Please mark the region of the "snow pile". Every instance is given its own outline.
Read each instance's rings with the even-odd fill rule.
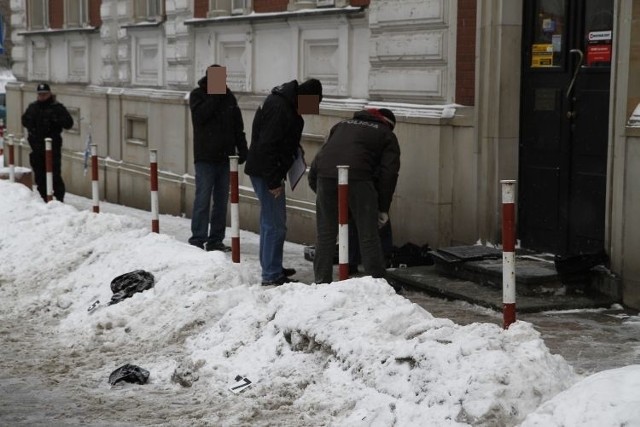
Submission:
[[[300,425],[380,426],[447,425],[516,425],[543,403],[574,384],[579,379],[561,356],[551,355],[537,332],[527,322],[518,322],[505,331],[493,324],[458,325],[446,319],[437,318],[394,292],[382,279],[362,278],[326,285],[295,283],[276,288],[260,287],[260,270],[255,260],[233,265],[228,254],[201,251],[166,235],[149,233],[149,223],[126,216],[80,212],[70,206],[54,202],[47,204],[23,186],[0,181],[0,315],[5,316],[27,312],[41,317],[40,328],[50,328],[51,345],[59,345],[61,354],[85,358],[85,365],[101,367],[90,373],[86,393],[109,393],[104,381],[112,370],[124,363],[135,363],[152,372],[149,385],[131,387],[131,394],[143,387],[161,390],[191,386],[221,403],[225,410],[198,411],[198,421],[218,425],[251,425],[285,409],[299,417]],[[157,280],[153,288],[114,305],[105,307],[111,296],[110,281],[119,275],[139,268],[151,272]],[[526,421],[534,423],[568,418],[554,398]],[[237,396],[228,391],[237,374],[249,378],[253,385]],[[585,383],[585,396],[607,403],[606,397],[587,393],[592,387]],[[86,308],[98,299],[103,305],[90,314]],[[634,419],[627,407],[619,419]],[[640,371],[631,376],[637,384]],[[591,400],[583,406],[594,408]]]
[[[521,426],[526,427],[542,426],[546,427],[575,426],[640,426],[640,365],[631,365],[622,368],[605,371],[594,374],[565,391],[559,394],[528,416]]]

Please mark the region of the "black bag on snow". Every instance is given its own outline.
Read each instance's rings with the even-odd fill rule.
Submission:
[[[132,296],[134,294],[149,289],[154,286],[155,280],[154,275],[143,270],[136,270],[131,272],[121,275],[113,279],[111,283],[111,289],[114,293],[109,304],[112,305]]]
[[[125,364],[112,372],[109,377],[109,382],[112,386],[122,381],[139,384],[146,384],[150,374],[148,371],[138,366],[129,364]]]

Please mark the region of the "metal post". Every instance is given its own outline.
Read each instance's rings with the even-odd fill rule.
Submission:
[[[0,119],[0,156],[2,156],[4,151],[4,140],[5,142],[4,133],[5,129],[4,124],[4,120],[2,119]]]
[[[515,261],[515,180],[502,180],[502,200],[503,204],[502,211],[503,280],[503,328],[507,329],[510,325],[516,321],[516,286]]]
[[[229,156],[230,162],[230,191],[231,223],[231,238],[232,262],[236,263],[240,263],[239,213],[239,187],[238,166],[239,156]]]
[[[152,232],[159,233],[159,214],[158,191],[158,177],[157,154],[157,150],[150,150],[150,175],[151,197],[152,225]]]
[[[8,152],[9,177],[9,182],[15,182],[15,170],[14,147],[14,138],[12,134],[9,134],[7,138]]]
[[[91,148],[91,157],[92,179],[92,188],[93,210],[94,213],[99,213],[99,187],[98,166],[97,145],[92,143]]]
[[[53,200],[53,165],[52,142],[52,138],[45,138],[45,153],[46,175],[46,201],[49,202]]]
[[[348,193],[348,176],[349,166],[343,165],[338,165],[338,216],[339,232],[338,236],[339,258],[339,280],[345,280],[349,278],[348,249],[349,245],[348,222],[348,202],[349,198]]]

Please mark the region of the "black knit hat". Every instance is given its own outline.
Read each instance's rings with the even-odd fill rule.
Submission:
[[[36,90],[38,94],[39,93],[46,93],[51,91],[50,88],[50,86],[46,83],[39,83]]]
[[[298,95],[318,95],[321,102],[323,97],[322,94],[322,85],[320,81],[314,78],[311,78],[302,83],[298,87]]]
[[[394,114],[391,110],[384,108],[380,108],[382,109],[378,109],[378,111],[384,118],[387,123],[388,123],[392,130],[395,128],[396,122],[396,118]]]

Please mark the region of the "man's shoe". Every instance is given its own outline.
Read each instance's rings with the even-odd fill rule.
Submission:
[[[231,251],[231,247],[227,246],[221,242],[211,243],[207,242],[206,245],[206,251],[220,251],[227,252]]]
[[[282,273],[285,277],[289,277],[294,275],[296,274],[296,270],[292,268],[284,268],[283,266]]]
[[[281,277],[275,280],[271,281],[264,281],[262,282],[262,286],[280,286],[286,283],[293,283],[297,282],[297,280],[291,279],[285,276],[281,276]]]

